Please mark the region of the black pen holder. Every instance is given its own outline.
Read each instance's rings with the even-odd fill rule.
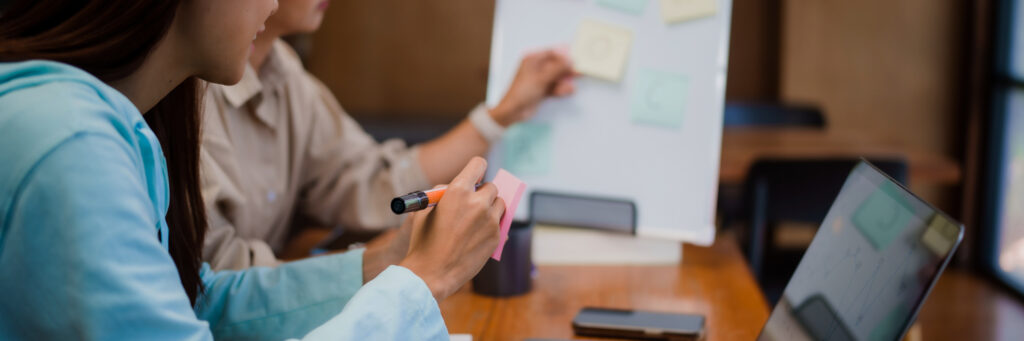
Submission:
[[[514,221],[509,230],[508,238],[503,249],[500,262],[493,259],[488,259],[481,271],[472,279],[473,291],[483,295],[501,297],[525,294],[531,290],[533,267],[531,256],[533,223]]]

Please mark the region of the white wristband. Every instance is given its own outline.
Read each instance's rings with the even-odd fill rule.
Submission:
[[[470,114],[468,118],[470,122],[490,144],[494,144],[500,141],[506,129],[493,119],[490,115],[488,109],[485,104],[479,104]]]

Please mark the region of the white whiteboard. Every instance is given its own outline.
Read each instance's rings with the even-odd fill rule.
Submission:
[[[516,213],[516,219],[527,219],[530,192],[539,191],[628,199],[637,203],[637,235],[708,245],[714,241],[714,227],[731,8],[731,0],[717,0],[717,12],[712,16],[671,24],[662,20],[660,0],[650,0],[641,14],[632,14],[602,6],[595,0],[497,0],[487,97],[488,105],[496,105],[504,94],[523,54],[540,48],[571,45],[581,21],[594,20],[627,28],[633,32],[632,46],[622,79],[617,83],[584,76],[577,79],[577,92],[569,98],[546,101],[528,125],[547,128],[549,133],[534,147],[545,161],[519,171],[505,160],[505,149],[514,146],[508,139],[494,146],[489,153],[490,176],[499,168],[507,168],[529,185]],[[639,71],[651,69],[679,74],[687,78],[686,102],[682,122],[677,128],[638,123],[631,116],[631,91]]]

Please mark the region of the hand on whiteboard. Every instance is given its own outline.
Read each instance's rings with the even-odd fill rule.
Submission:
[[[533,116],[541,102],[549,96],[562,97],[572,94],[575,89],[572,78],[576,75],[569,57],[565,52],[554,49],[547,49],[525,55],[521,62],[516,75],[508,91],[498,105],[491,110],[491,115],[500,125],[507,126],[528,119]]]
[[[504,212],[505,203],[498,195],[498,189],[493,183],[486,183],[478,188],[474,187],[483,177],[488,163],[480,157],[474,157],[449,185],[443,197],[435,207],[413,213],[408,219],[413,220],[408,253],[400,265],[412,271],[427,284],[436,300],[440,301],[451,294],[479,272],[487,260],[494,252],[499,242],[499,220]]]

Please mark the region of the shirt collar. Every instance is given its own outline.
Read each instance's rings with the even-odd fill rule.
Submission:
[[[246,64],[242,79],[235,85],[224,87],[224,94],[225,98],[230,105],[235,108],[240,107],[250,100],[262,91],[262,84],[256,71],[247,62]]]

